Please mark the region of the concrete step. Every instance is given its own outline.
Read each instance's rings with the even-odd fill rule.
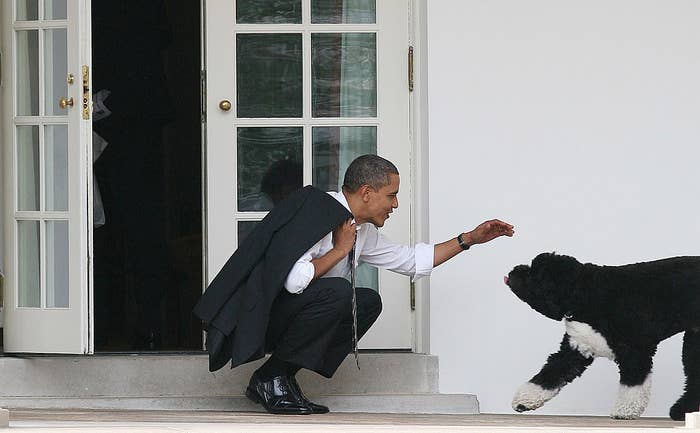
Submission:
[[[251,374],[261,364],[262,360],[233,369],[225,368],[213,373],[208,371],[208,357],[202,354],[179,355],[124,355],[0,357],[0,406],[14,408],[173,409],[254,411],[261,409],[244,398],[244,392]],[[359,372],[352,357],[348,357],[331,380],[302,369],[297,378],[308,396],[332,406],[336,411],[347,412],[424,413],[478,413],[478,403],[474,395],[442,395],[438,393],[438,360],[436,356],[408,353],[361,353]]]
[[[201,397],[113,398],[102,397],[78,398],[55,397],[51,398],[28,397],[0,398],[0,407],[8,409],[98,409],[121,410],[170,410],[193,411],[264,412],[262,407],[241,396],[232,397]],[[374,395],[321,395],[312,397],[312,401],[329,406],[334,413],[384,413],[407,414],[478,414],[478,403],[474,395],[413,394],[376,394]]]

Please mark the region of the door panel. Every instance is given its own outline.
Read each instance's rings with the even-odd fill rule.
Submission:
[[[4,99],[5,118],[3,158],[4,166],[5,225],[4,348],[6,352],[62,353],[91,353],[91,322],[89,313],[88,256],[88,165],[91,128],[88,105],[83,106],[84,91],[89,91],[89,76],[83,87],[81,65],[89,65],[89,25],[89,2],[61,0],[16,0],[3,2],[3,42],[12,70],[6,80]],[[83,120],[83,107],[88,118]]]
[[[397,242],[410,242],[410,192],[409,97],[406,80],[408,35],[408,0],[296,0],[282,1],[260,0],[208,0],[205,5],[206,45],[207,181],[208,281],[214,278],[240,241],[281,197],[302,185],[311,184],[325,190],[339,190],[345,170],[354,157],[367,153],[376,153],[393,161],[402,175],[400,206],[382,232]],[[359,284],[378,289],[382,295],[385,311],[361,343],[362,348],[412,348],[412,328],[408,278],[364,266],[358,278]]]

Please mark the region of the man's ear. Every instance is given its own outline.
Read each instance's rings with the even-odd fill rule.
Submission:
[[[369,201],[371,194],[374,190],[373,189],[370,185],[365,184],[360,187],[358,192],[359,192],[362,199],[365,204]]]

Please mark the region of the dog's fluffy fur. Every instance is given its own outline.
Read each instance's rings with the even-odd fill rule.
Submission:
[[[700,257],[679,257],[621,266],[600,266],[592,264],[582,264],[572,257],[550,253],[544,253],[537,256],[530,265],[518,265],[510,272],[505,281],[515,295],[540,313],[554,320],[563,320],[566,330],[558,352],[551,354],[539,373],[519,388],[513,400],[513,408],[519,412],[536,409],[555,396],[563,386],[580,376],[596,357],[607,357],[618,364],[620,377],[619,392],[612,413],[612,418],[631,419],[639,417],[648,405],[651,383],[652,358],[660,341],[684,331],[682,360],[686,377],[685,392],[670,409],[670,418],[683,421],[686,412],[697,412],[700,405]]]

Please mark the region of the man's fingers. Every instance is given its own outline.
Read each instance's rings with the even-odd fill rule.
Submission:
[[[481,226],[485,233],[489,233],[489,237],[494,236],[490,239],[500,236],[507,236],[512,237],[514,233],[514,226],[498,219],[495,219],[484,222]]]
[[[500,220],[496,219],[490,221],[499,225],[504,226],[510,229],[514,228],[514,226],[510,224]]]

